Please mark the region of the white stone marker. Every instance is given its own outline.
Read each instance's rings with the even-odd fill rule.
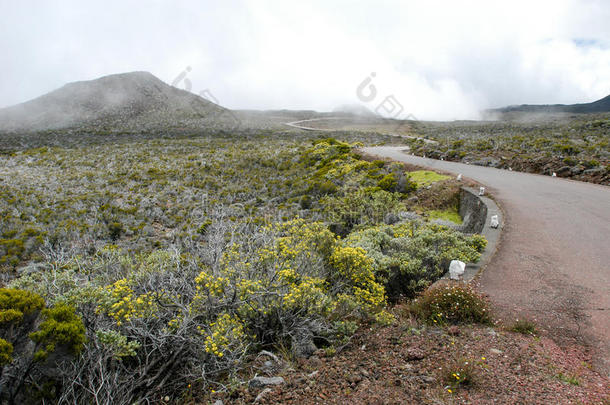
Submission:
[[[457,260],[452,260],[450,263],[449,269],[450,279],[455,280],[459,280],[462,275],[464,274],[465,270],[465,263],[461,261]]]
[[[485,187],[480,187],[479,192],[479,196],[483,196],[485,191]]]
[[[499,222],[498,215],[493,215],[491,218],[490,222],[490,226],[493,228],[498,228],[499,224]]]
[[[462,179],[462,174],[460,174],[462,173],[458,174],[457,179],[457,181],[461,181]]]

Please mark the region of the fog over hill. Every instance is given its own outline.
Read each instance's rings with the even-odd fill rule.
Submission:
[[[0,110],[0,130],[9,131],[60,129],[66,128],[83,129],[94,128],[98,130],[123,130],[134,131],[158,128],[188,128],[215,127],[229,124],[233,119],[232,112],[192,93],[170,86],[147,72],[132,72],[105,76],[94,80],[74,82],[32,100]]]

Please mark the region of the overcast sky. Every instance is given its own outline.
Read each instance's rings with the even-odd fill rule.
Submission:
[[[403,107],[403,114],[410,113],[421,119],[475,118],[479,109],[522,103],[568,103],[593,101],[610,93],[610,0],[496,1],[353,1],[313,0],[135,1],[30,1],[0,0],[0,108],[25,101],[74,81],[91,79],[108,74],[139,70],[149,71],[169,84],[189,66],[188,78],[195,93],[206,91],[228,108],[274,109],[280,108],[330,110],[341,104],[360,104],[374,111],[390,95]],[[374,72],[375,76],[358,91],[358,86]],[[177,84],[184,89],[186,80]]]

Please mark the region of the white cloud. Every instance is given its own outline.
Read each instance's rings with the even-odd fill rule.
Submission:
[[[356,86],[372,72],[378,73],[374,81],[380,97],[366,105],[373,109],[388,95],[394,95],[407,111],[420,118],[452,119],[476,117],[478,109],[517,103],[568,103],[594,100],[610,93],[610,5],[603,1],[473,1],[457,2],[433,1],[317,1],[304,2],[272,0],[151,2],[111,1],[92,5],[73,0],[56,3],[0,1],[0,49],[4,58],[0,70],[0,107],[20,102],[51,90],[68,81],[81,80],[129,70],[147,70],[169,83],[187,66],[193,67],[189,76],[195,93],[208,88],[221,103],[232,108],[284,108],[329,110],[340,104],[357,103]]]

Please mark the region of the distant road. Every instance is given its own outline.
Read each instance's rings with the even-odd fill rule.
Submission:
[[[332,120],[345,119],[341,117],[325,117],[323,118],[317,118],[301,120],[287,123],[285,125],[295,128],[303,130],[312,131],[334,131],[334,129],[329,129],[317,128],[306,126],[300,125],[301,123],[318,121],[327,120]]]
[[[496,254],[479,278],[481,290],[488,294],[504,319],[526,318],[535,319],[539,329],[565,347],[570,347],[574,343],[583,344],[593,349],[593,361],[608,375],[610,368],[610,187],[558,178],[417,157],[403,153],[404,147],[364,147],[366,153],[399,161],[463,175],[486,186],[504,211],[506,222],[501,243]]]
[[[285,123],[285,125],[295,128],[308,131],[336,132],[340,128],[316,128],[316,127],[301,125],[304,123],[311,123],[319,121],[348,120],[351,118],[349,117],[324,117],[320,118],[315,118],[296,121]],[[381,129],[380,133],[387,135],[401,138],[412,139],[418,139],[428,144],[438,144],[437,141],[415,136],[408,135],[404,134],[399,134],[391,132],[386,132]],[[356,128],[351,128],[358,130],[358,123],[354,123]],[[406,122],[404,121],[397,121],[400,122]]]

